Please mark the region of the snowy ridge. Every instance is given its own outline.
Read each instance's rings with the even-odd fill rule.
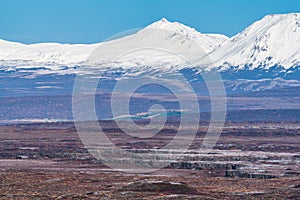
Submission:
[[[3,40],[0,39],[0,60],[3,59],[8,59],[9,55],[10,55],[17,50],[22,48],[27,45],[25,45],[20,43],[11,42]]]
[[[184,56],[186,56],[193,61],[200,61],[197,66],[200,70],[204,69],[209,70],[217,67],[220,71],[233,70],[252,70],[260,68],[266,70],[276,66],[281,66],[286,73],[293,73],[300,64],[300,13],[290,13],[292,14],[269,15],[254,23],[243,31],[230,39],[223,35],[217,34],[203,34],[192,28],[177,22],[170,22],[164,18],[148,26],[134,34],[121,38],[101,43],[88,45],[80,44],[68,44],[48,43],[34,44],[28,45],[0,40],[0,70],[9,71],[16,69],[25,69],[46,67],[48,71],[46,73],[53,71],[56,73],[77,73],[72,67],[83,64],[87,60],[97,61],[99,70],[111,69],[111,70],[123,68],[129,71],[133,71],[137,74],[145,72],[144,70],[152,71],[151,67],[162,72],[178,71],[186,67],[186,63],[181,60],[163,52],[149,51],[142,53],[125,56],[120,60],[116,61],[111,59],[123,52],[129,51],[137,46],[150,47],[154,44],[160,48],[169,47]],[[97,60],[89,55],[100,46],[104,52],[99,54]],[[69,67],[73,69],[66,72],[65,67]],[[205,63],[208,59],[210,63]]]
[[[202,56],[207,53],[220,46],[229,39],[225,36],[216,34],[202,34],[191,28],[182,24],[175,22],[174,23],[170,22],[165,19],[153,23],[135,34],[118,39],[97,44],[86,45],[82,44],[70,44],[48,43],[32,44],[28,45],[0,40],[0,65],[5,66],[21,66],[26,68],[35,66],[50,65],[56,66],[61,65],[70,66],[79,65],[86,61],[88,57],[96,48],[100,46],[106,51],[102,57],[104,59],[100,62],[104,65],[112,61],[104,58],[108,57],[111,58],[114,54],[118,55],[119,51],[129,50],[137,43],[146,47],[150,46],[153,44],[160,44],[161,47],[167,46],[172,42],[177,50],[181,52],[191,52],[196,55]],[[132,60],[131,63],[155,63],[166,59],[165,55],[157,55],[150,58],[144,57],[140,61]],[[191,43],[197,43],[203,54],[199,55],[199,49],[193,51],[188,47],[192,46]],[[172,65],[174,64],[169,62],[175,59],[172,58],[166,61]],[[152,58],[158,59],[156,61],[151,62]],[[178,61],[176,65],[181,64]]]
[[[294,13],[290,14],[269,15],[251,25],[242,32],[231,38],[231,40],[223,46],[209,54],[211,60],[216,61],[210,67],[220,66],[223,70],[231,66],[237,66],[240,70],[247,66],[253,69],[258,67],[262,67],[268,69],[273,66],[281,66],[286,69],[300,65],[300,13]]]
[[[166,19],[164,18],[146,27],[147,28],[159,29],[168,30],[172,32],[177,33],[185,37],[185,38],[193,40],[205,50],[208,52],[210,52],[215,49],[221,46],[230,39],[226,36],[221,34],[203,34],[199,32],[195,29],[187,26],[183,24],[176,22],[170,22]]]
[[[43,63],[45,64],[54,63],[63,65],[80,63],[85,61],[88,54],[90,53],[96,48],[97,44],[89,45],[76,44],[72,45],[70,44],[48,43],[32,44],[28,45],[17,43],[13,43],[5,42],[5,46],[0,43],[0,58],[4,63],[9,62],[16,61],[21,63],[25,61],[28,63]],[[9,51],[6,51],[8,47]]]
[[[170,22],[165,19],[161,19],[132,35],[102,43],[98,47],[88,58],[87,60],[89,64],[95,65],[99,68],[107,67],[112,69],[119,68],[134,71],[138,70],[142,73],[152,71],[154,70],[162,73],[179,70],[189,65],[182,57],[191,62],[195,61],[200,57],[204,56],[227,41],[226,36],[202,34],[191,28],[182,24],[175,22]]]

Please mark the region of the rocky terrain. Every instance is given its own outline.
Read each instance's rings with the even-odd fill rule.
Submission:
[[[190,149],[178,160],[173,160],[172,155],[177,155],[178,151],[161,149],[175,136],[176,128],[170,121],[159,134],[152,138],[141,139],[129,137],[116,128],[114,123],[108,121],[99,123],[105,130],[106,135],[118,146],[128,151],[137,152],[147,151],[147,156],[151,156],[151,152],[157,155],[156,160],[152,160],[152,166],[166,162],[170,163],[160,170],[146,173],[125,173],[108,167],[99,160],[95,159],[84,147],[80,140],[73,123],[43,123],[4,125],[0,126],[0,166],[1,182],[0,193],[1,199],[221,199],[272,199],[299,199],[300,183],[299,169],[300,161],[300,151],[299,147],[300,139],[300,128],[298,124],[247,123],[227,123],[215,147],[210,151],[206,151],[200,148],[207,128],[205,124],[201,125]],[[138,158],[129,160],[123,159],[121,163],[138,163],[142,165],[149,164],[143,155],[143,160]]]

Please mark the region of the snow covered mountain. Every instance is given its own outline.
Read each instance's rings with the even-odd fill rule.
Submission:
[[[90,45],[76,44],[72,45],[70,44],[48,43],[43,43],[26,45],[24,44],[0,40],[0,59],[2,62],[2,66],[8,63],[12,63],[17,66],[25,63],[34,65],[36,63],[43,64],[54,63],[63,65],[70,64],[76,64],[84,62],[88,54],[92,52],[96,48],[97,44]]]
[[[221,46],[228,41],[230,40],[227,36],[220,34],[203,34],[194,29],[187,26],[179,23],[177,22],[170,22],[166,19],[164,18],[160,20],[146,27],[146,28],[151,29],[159,29],[168,30],[172,32],[178,33],[185,37],[190,39],[194,41],[206,51],[209,52]]]
[[[223,66],[221,68],[225,70],[230,67],[236,67],[239,69],[249,68],[250,69],[261,68],[268,69],[275,66],[281,66],[286,70],[300,65],[300,13],[294,13],[290,14],[285,14],[269,15],[251,25],[242,32],[233,37],[223,46],[211,52],[209,56],[215,63],[209,67]]]
[[[121,51],[130,50],[136,44],[146,47],[151,46],[154,44],[159,44],[162,48],[166,45],[174,44],[175,47],[178,51],[183,52],[194,53],[195,57],[203,55],[210,52],[230,39],[224,35],[216,34],[202,34],[191,28],[182,24],[176,22],[172,23],[163,18],[132,35],[131,35],[118,39],[97,44],[88,45],[78,44],[70,44],[48,43],[32,44],[28,45],[0,40],[0,65],[5,66],[21,66],[22,68],[45,65],[47,66],[51,65],[55,66],[60,65],[70,66],[79,65],[86,61],[88,57],[97,47],[101,46],[105,52],[103,52],[103,64],[110,62],[110,60],[105,60],[105,56],[109,55],[109,58]],[[199,49],[193,51],[191,48],[191,42],[199,44]],[[166,59],[165,57],[157,54],[157,61]],[[202,53],[198,53],[201,48]]]
[[[223,78],[227,89],[234,92],[269,90],[300,86],[300,13],[291,14],[269,15],[251,25],[242,32],[231,38],[218,34],[203,34],[192,28],[177,22],[170,22],[164,18],[155,22],[133,34],[124,37],[95,44],[70,44],[48,43],[32,44],[28,45],[19,43],[0,40],[0,76],[6,91],[11,92],[7,85],[11,83],[10,87],[14,89],[15,85],[23,82],[15,77],[31,78],[30,87],[39,89],[52,88],[64,89],[66,80],[70,81],[70,89],[73,83],[68,77],[81,72],[78,66],[85,66],[87,62],[96,63],[95,68],[83,68],[93,74],[93,70],[99,71],[107,77],[112,78],[118,78],[124,76],[138,76],[142,74],[153,73],[161,75],[180,71],[193,83],[202,81],[199,72],[218,68]],[[197,64],[196,68],[192,68],[181,58],[162,49],[170,49]],[[46,84],[42,83],[43,80],[58,80],[56,74],[67,76],[60,83]],[[122,54],[122,58],[114,59]],[[139,49],[133,53],[132,49]],[[35,83],[34,78],[39,79]],[[154,46],[156,50],[150,48]]]
[[[200,33],[194,29],[177,22],[170,22],[164,18],[148,26],[134,34],[114,40],[92,45],[47,43],[35,44],[28,45],[0,40],[0,65],[2,70],[21,67],[22,69],[35,67],[48,66],[49,69],[59,70],[59,66],[72,66],[79,65],[85,62],[89,55],[99,46],[104,50],[103,54],[100,53],[101,61],[100,63],[104,66],[112,61],[110,59],[121,52],[128,51],[137,45],[146,47],[155,45],[162,48],[170,46],[182,55],[187,55],[195,61],[208,56],[210,63],[200,63],[198,67],[201,69],[210,69],[219,67],[220,71],[232,70],[250,70],[261,69],[268,70],[275,66],[280,67],[287,73],[292,73],[299,70],[300,62],[300,13],[269,15],[251,25],[242,32],[231,38],[218,34],[204,34]],[[158,67],[162,67],[168,65],[178,66],[182,64],[173,57],[169,57],[163,54],[152,54],[148,52],[147,56],[137,56],[127,57],[126,64],[135,67],[151,66],[160,63]],[[120,62],[117,62],[110,67],[121,67]],[[199,45],[196,49],[194,44]]]

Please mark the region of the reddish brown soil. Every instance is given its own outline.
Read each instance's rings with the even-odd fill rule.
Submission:
[[[0,126],[0,174],[1,180],[0,199],[300,199],[300,176],[293,176],[268,179],[246,178],[226,178],[224,170],[214,170],[204,169],[198,170],[176,169],[166,169],[146,174],[132,174],[117,172],[108,168],[88,154],[81,143],[75,129],[72,124],[34,124],[30,125],[20,125]],[[221,137],[216,148],[223,149],[234,149],[273,152],[280,152],[299,153],[299,129],[286,129],[240,128],[240,125],[228,125]],[[173,137],[172,133],[165,133],[160,136],[161,140],[149,140],[145,143],[130,143],[134,145],[148,144],[150,148],[164,143]],[[175,187],[177,191],[163,190],[157,190],[157,185],[150,185],[151,181],[162,181],[167,186],[173,182],[183,184]],[[202,128],[194,142],[193,149],[202,142],[205,128]],[[119,145],[129,144],[126,139],[122,140],[118,131],[107,131],[114,134],[112,137],[120,138]],[[134,188],[131,184],[140,182],[144,180],[142,188]],[[16,159],[23,155],[25,159]]]

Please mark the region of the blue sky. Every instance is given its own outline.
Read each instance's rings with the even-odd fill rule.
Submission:
[[[49,42],[74,43],[92,43],[101,41],[115,34],[130,29],[144,27],[149,24],[164,17],[172,21],[178,21],[194,28],[203,33],[222,33],[228,36],[234,35],[241,31],[250,24],[268,14],[296,12],[300,12],[300,0],[189,0],[82,0],[0,0],[0,38],[5,40],[16,41],[26,43]]]

